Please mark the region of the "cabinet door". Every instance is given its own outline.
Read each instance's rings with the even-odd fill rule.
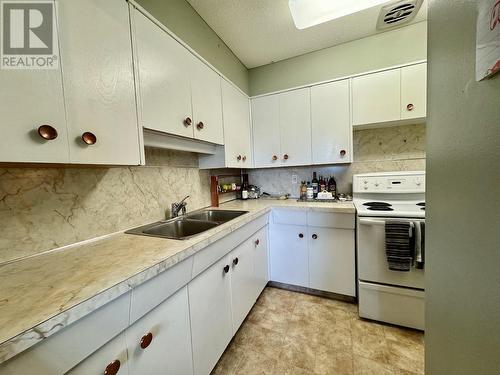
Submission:
[[[307,230],[306,226],[283,225],[273,225],[270,229],[270,246],[271,280],[288,284],[309,287],[308,266]]]
[[[222,80],[223,113],[224,123],[225,152],[226,164],[227,167],[242,168],[248,168],[253,167],[251,145],[250,116],[249,99],[233,86],[225,80]]]
[[[280,131],[279,126],[279,95],[270,95],[251,100],[251,112],[253,128],[253,146],[255,167],[266,167],[281,166],[281,161]]]
[[[119,366],[118,375],[125,375],[129,374],[127,359],[126,341],[125,334],[123,332],[113,339],[65,374],[68,375],[102,375],[109,366],[115,368]]]
[[[233,317],[233,334],[236,332],[245,318],[255,302],[254,265],[254,244],[253,239],[249,239],[241,244],[229,254],[232,269],[231,276],[232,315]]]
[[[61,56],[70,149],[70,161],[74,163],[95,164],[113,164],[136,165],[140,164],[139,131],[137,121],[129,16],[127,3],[122,0],[101,1],[97,0],[76,1],[70,0],[60,0],[58,6]],[[96,136],[96,144],[89,145],[82,141],[82,135],[88,131]]]
[[[310,88],[304,88],[287,92],[279,95],[280,136],[281,142],[281,155],[282,165],[310,165],[312,160],[311,149],[311,124],[310,101]]]
[[[191,58],[190,53],[180,44],[136,9],[134,13],[135,40],[136,52],[139,68],[139,85],[141,109],[140,125],[147,128],[186,137],[193,138],[193,128],[189,69]],[[191,120],[191,126],[186,121],[187,117]]]
[[[421,118],[426,117],[426,104],[427,70],[427,63],[403,67],[401,70],[401,118],[404,119]]]
[[[391,70],[375,73],[353,78],[352,83],[353,125],[361,125],[400,120],[400,68]]]
[[[344,163],[352,161],[351,150],[351,135],[352,133],[350,119],[350,97],[349,80],[345,80],[311,87],[311,106],[312,128],[312,155],[313,163],[319,164],[326,163]]]
[[[130,373],[143,375],[164,374],[189,375],[193,373],[192,362],[191,341],[187,287],[184,287],[138,321],[126,331]]]
[[[309,254],[309,266],[310,288],[351,296],[355,296],[355,257],[354,230],[348,229],[338,229],[314,227],[308,227]]]
[[[3,139],[0,143],[0,162],[29,162],[52,163],[69,163],[69,156],[61,74],[60,70],[2,70],[0,72],[0,112],[2,116],[0,127]],[[37,129],[43,125],[48,125],[57,130],[57,138],[47,141],[38,134]]]
[[[191,80],[194,134],[196,139],[218,144],[223,144],[224,140],[222,110],[221,77],[209,67],[193,55],[191,57]]]
[[[252,238],[253,249],[254,255],[254,287],[255,299],[257,299],[260,294],[267,284],[269,280],[269,261],[268,248],[269,250],[268,241],[268,227],[266,226],[257,232]]]
[[[232,324],[230,282],[230,270],[225,274],[224,267],[230,268],[229,258],[226,256],[212,266],[190,282],[188,286],[190,309],[194,371],[195,375],[204,375],[209,374],[224,351],[232,336]]]

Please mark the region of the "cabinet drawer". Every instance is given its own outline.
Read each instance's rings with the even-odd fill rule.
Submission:
[[[89,315],[83,318],[10,360],[0,366],[0,374],[5,375],[33,374],[46,375],[64,374],[127,328],[129,320],[130,292],[105,305]]]
[[[288,209],[273,209],[273,224],[296,225],[307,225],[307,215],[306,210]]]
[[[355,215],[353,214],[338,213],[318,212],[308,212],[307,217],[307,224],[310,226],[345,229],[355,229]]]

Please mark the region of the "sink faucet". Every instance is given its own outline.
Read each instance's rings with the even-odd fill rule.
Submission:
[[[179,212],[183,211],[182,212],[183,216],[186,212],[186,208],[187,204],[185,201],[188,197],[189,199],[189,195],[188,195],[179,202],[173,203],[172,202],[171,209],[171,215],[172,217],[176,217],[179,216]]]

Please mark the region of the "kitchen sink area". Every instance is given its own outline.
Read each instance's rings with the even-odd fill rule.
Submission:
[[[248,212],[249,211],[218,210],[207,209],[200,211],[191,213],[167,220],[159,221],[129,230],[124,233],[128,234],[141,235],[179,240],[183,240],[187,239],[232,220]]]

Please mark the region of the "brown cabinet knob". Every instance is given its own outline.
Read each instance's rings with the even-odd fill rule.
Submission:
[[[299,238],[303,238],[305,236],[301,233],[297,236],[299,236]]]
[[[82,141],[86,144],[89,145],[93,145],[97,142],[97,138],[93,133],[89,132],[84,132],[81,137]]]
[[[272,160],[275,161],[278,159],[277,155],[273,155]]]
[[[346,149],[345,151],[344,149],[340,151],[340,156],[343,157],[346,155]]]
[[[406,107],[408,111],[412,111],[414,108],[414,104],[410,103],[406,106]]]
[[[233,265],[237,266],[235,265],[237,265],[239,261],[238,257],[237,257],[233,259]]]
[[[255,244],[257,247],[260,243],[260,241],[258,238],[255,242]]]
[[[190,126],[192,125],[192,121],[190,117],[188,117],[183,121],[185,122],[183,122],[185,126]]]
[[[121,364],[119,360],[114,360],[114,361],[107,365],[107,366],[104,372],[104,375],[116,375],[118,372],[120,368]]]
[[[205,127],[204,126],[203,122],[199,122],[197,125],[197,129],[200,130],[201,130]]]
[[[283,160],[288,160],[289,159],[289,155],[287,154],[285,154],[283,158],[285,159]]]
[[[243,155],[242,160],[244,163],[247,159],[247,157],[245,156],[244,157]]]
[[[49,125],[41,125],[37,130],[40,137],[46,140],[53,140],[57,138],[58,134],[57,130],[53,127]]]
[[[149,332],[141,338],[140,343],[141,350],[142,349],[146,349],[151,343],[153,338],[153,334],[150,332]]]
[[[239,161],[243,160],[242,159],[242,156],[240,155],[238,155],[236,159]]]
[[[317,234],[313,234],[312,237],[312,238],[316,240],[318,237],[318,235]]]

